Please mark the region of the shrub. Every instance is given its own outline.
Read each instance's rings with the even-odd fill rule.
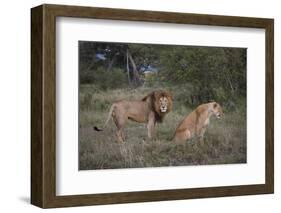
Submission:
[[[112,89],[123,88],[127,86],[127,76],[125,72],[121,69],[117,68],[113,69],[110,71],[108,71],[101,67],[100,67],[95,70],[88,70],[90,71],[80,73],[80,83],[83,84],[92,84],[103,90]]]

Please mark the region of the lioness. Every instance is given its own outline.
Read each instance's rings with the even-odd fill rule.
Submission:
[[[174,142],[179,143],[183,142],[190,139],[195,136],[199,137],[201,142],[202,141],[203,141],[204,134],[208,126],[210,121],[209,120],[212,115],[214,115],[218,118],[221,118],[222,114],[223,114],[221,106],[217,103],[215,102],[211,102],[209,103],[203,104],[199,106],[192,112],[183,120],[180,123],[176,129],[173,139]]]
[[[131,101],[123,100],[115,102],[112,105],[109,112],[108,117],[104,125],[104,129],[112,116],[118,131],[116,133],[118,143],[124,142],[125,138],[124,133],[124,127],[128,119],[141,123],[146,123],[148,131],[148,138],[152,138],[155,133],[155,128],[156,122],[161,123],[165,115],[171,111],[172,107],[172,96],[169,92],[161,90],[157,90],[152,92],[140,100],[136,101]],[[97,131],[103,131],[96,126],[93,128]]]

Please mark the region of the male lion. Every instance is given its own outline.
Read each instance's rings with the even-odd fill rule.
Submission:
[[[217,103],[215,102],[211,102],[209,103],[203,104],[199,106],[192,112],[183,120],[180,123],[176,129],[173,140],[174,142],[179,143],[183,142],[190,139],[195,136],[199,137],[200,141],[203,141],[204,134],[208,126],[210,121],[209,120],[212,115],[214,115],[218,118],[220,118],[223,114],[221,106]]]
[[[124,127],[128,119],[141,123],[146,123],[148,131],[148,138],[152,138],[155,133],[155,128],[156,122],[161,123],[165,115],[171,111],[172,107],[172,96],[169,92],[161,90],[157,90],[152,92],[140,100],[138,101],[131,101],[123,100],[115,102],[112,105],[109,112],[108,117],[104,125],[104,129],[112,116],[118,131],[116,133],[118,142],[124,142],[125,138],[124,133]],[[97,131],[103,131],[97,127],[96,127],[93,128]]]

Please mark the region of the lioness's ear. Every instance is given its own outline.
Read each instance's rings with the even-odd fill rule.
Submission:
[[[214,103],[213,107],[216,108],[218,106],[217,103]]]

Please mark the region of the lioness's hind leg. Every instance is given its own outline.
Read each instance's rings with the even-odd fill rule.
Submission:
[[[175,143],[183,143],[185,142],[191,138],[191,134],[189,130],[187,129],[183,130],[181,130],[176,132],[174,138]]]

